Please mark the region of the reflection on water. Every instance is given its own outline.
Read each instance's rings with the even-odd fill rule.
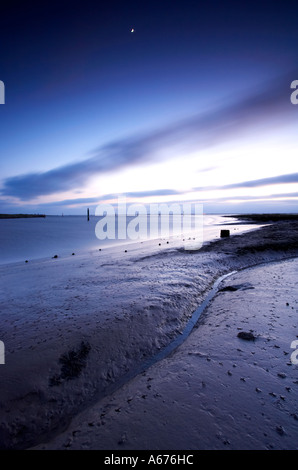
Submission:
[[[48,216],[44,218],[10,219],[0,221],[0,264],[54,256],[56,253],[60,256],[69,255],[74,252],[98,249],[104,247],[117,245],[130,242],[132,240],[120,239],[110,239],[100,240],[96,237],[95,229],[100,217],[91,216],[88,223],[86,216]],[[196,237],[196,244],[201,240],[207,242],[219,237],[220,229],[223,225],[231,222],[236,224],[228,227],[232,235],[256,227],[251,225],[240,225],[236,219],[215,215],[204,215],[203,217],[199,216],[202,223],[191,230],[173,235],[170,225],[169,234],[160,238],[169,240],[170,246],[181,245],[185,239],[191,241]],[[116,216],[115,223],[115,234],[117,238],[118,222]],[[147,220],[148,234],[150,234],[150,219],[148,215]],[[134,219],[130,216],[127,220],[127,225]]]

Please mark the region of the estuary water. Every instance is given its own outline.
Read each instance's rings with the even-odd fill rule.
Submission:
[[[47,216],[43,218],[0,219],[0,264],[4,264],[29,260],[52,257],[56,255],[61,256],[67,256],[73,253],[96,250],[103,248],[145,240],[144,236],[134,240],[128,239],[117,239],[117,216],[115,223],[115,239],[107,238],[103,240],[98,239],[96,235],[96,227],[101,217],[91,216],[88,222],[86,216]],[[257,227],[253,225],[239,224],[238,220],[220,215],[202,215],[196,227],[186,233],[173,235],[170,229],[168,236],[158,235],[156,239],[170,240],[171,246],[181,244],[183,237],[196,238],[205,243],[218,238],[222,227],[231,229],[231,234],[242,232]],[[147,217],[148,234],[150,233],[149,226],[151,222]],[[132,220],[131,216],[126,222],[127,226]],[[226,227],[225,224],[233,224]]]

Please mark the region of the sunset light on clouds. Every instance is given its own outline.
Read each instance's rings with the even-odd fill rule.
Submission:
[[[296,159],[298,108],[290,102],[291,82],[295,79],[297,31],[293,6],[290,11],[265,2],[243,5],[233,1],[233,15],[225,16],[221,5],[214,10],[204,4],[190,2],[189,9],[181,2],[162,2],[134,8],[131,2],[127,8],[120,1],[94,7],[87,3],[83,10],[78,2],[70,11],[65,2],[40,10],[37,5],[33,13],[24,5],[14,12],[7,7],[6,23],[1,25],[1,78],[6,86],[6,104],[0,107],[1,176],[0,189],[0,212],[40,212],[50,214],[83,214],[89,205],[92,211],[102,201],[115,202],[120,194],[135,202],[197,201],[203,203],[206,211],[214,212],[269,211],[296,212],[298,180]],[[171,22],[167,18],[167,10],[171,8]]]

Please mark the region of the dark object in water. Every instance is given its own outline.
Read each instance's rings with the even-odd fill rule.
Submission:
[[[28,260],[25,260],[25,263],[28,263]]]
[[[76,255],[74,254],[76,253],[72,253],[72,256]]]
[[[239,332],[237,336],[238,338],[249,341],[255,341],[256,337],[250,332],[245,332],[241,331],[243,332]]]
[[[53,259],[57,259],[58,257],[58,255],[55,255],[51,258]]]
[[[220,235],[221,238],[225,238],[230,237],[230,230],[221,230]]]

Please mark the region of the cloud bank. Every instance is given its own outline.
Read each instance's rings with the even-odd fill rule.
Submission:
[[[28,201],[39,196],[44,196],[79,188],[85,185],[91,177],[113,171],[121,169],[127,166],[160,160],[161,156],[159,152],[166,149],[175,150],[197,150],[216,145],[227,140],[233,140],[240,134],[261,123],[268,125],[277,117],[278,123],[285,122],[291,118],[294,108],[290,101],[289,85],[291,81],[288,75],[267,85],[263,89],[252,95],[230,103],[206,113],[197,115],[153,132],[111,142],[94,150],[88,159],[59,167],[43,173],[30,173],[5,179],[2,184],[1,196],[16,197],[23,201]],[[253,183],[247,182],[245,187],[252,187]],[[235,189],[238,185],[230,185]],[[244,187],[242,182],[239,187]]]

